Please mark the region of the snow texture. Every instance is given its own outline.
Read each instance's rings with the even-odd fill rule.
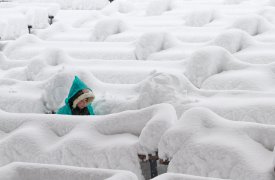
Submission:
[[[123,20],[119,19],[104,19],[99,21],[95,24],[95,25],[93,33],[91,37],[91,40],[94,41],[103,41],[109,36],[114,34],[118,34],[123,32],[127,29],[127,25],[126,24]]]
[[[253,179],[271,180],[274,179],[272,160],[272,153],[275,142],[273,137],[275,132],[275,126],[270,126],[259,124],[243,122],[235,122],[222,118],[209,110],[204,108],[195,108],[186,112],[175,126],[167,131],[162,137],[159,147],[159,151],[160,157],[172,159],[168,168],[168,172],[193,174],[202,176],[211,177],[246,180]]]
[[[88,179],[101,180],[105,179],[108,180],[137,180],[137,177],[132,173],[128,171],[116,170],[105,169],[95,168],[85,168],[69,166],[45,164],[32,163],[14,162],[16,163],[11,163],[6,166],[0,168],[0,175],[2,180],[28,180],[32,179],[55,180],[60,179],[73,180],[77,179],[80,180],[84,180]]]
[[[167,173],[163,174],[155,178],[152,179],[155,180],[220,180],[222,179],[212,178],[204,177],[189,175],[182,174],[172,173]]]
[[[274,0],[206,0],[116,0],[111,3],[107,0],[15,0],[0,3],[0,24],[0,178],[13,179],[95,179],[144,179],[137,154],[155,154],[158,150],[160,158],[170,160],[167,173],[154,179],[212,179],[216,178],[238,180],[273,180],[275,163],[274,147],[275,123],[275,70],[275,19]],[[63,105],[75,75],[79,76],[94,92],[96,99],[91,103],[97,116],[68,116],[51,114]],[[53,24],[49,24],[49,15],[54,15]],[[29,35],[28,25],[33,26]]]
[[[171,105],[165,104],[155,105],[142,110],[128,111],[122,113],[103,116],[94,116],[78,117],[59,115],[44,116],[31,114],[12,114],[1,111],[0,129],[1,134],[0,163],[2,166],[17,161],[52,164],[69,165],[75,165],[83,167],[91,167],[129,170],[137,175],[140,180],[142,177],[137,154],[150,153],[156,151],[161,136],[176,120],[175,112]]]
[[[107,0],[70,0],[65,0],[67,1],[61,0],[47,0],[49,1],[43,0],[14,0],[15,2],[26,3],[30,3],[28,2],[34,3],[38,3],[36,2],[43,3],[48,3],[48,2],[52,3],[56,3],[60,5],[61,9],[68,9],[85,10],[98,10],[103,8],[109,4],[109,1]]]

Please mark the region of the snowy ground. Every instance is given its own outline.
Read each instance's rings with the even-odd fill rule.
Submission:
[[[275,176],[274,170],[275,162],[275,92],[275,0],[115,0],[111,3],[106,0],[14,0],[10,2],[0,2],[0,175],[0,179],[8,180],[31,179],[100,179],[121,180],[144,179],[138,154],[149,156],[158,152],[159,159],[169,162],[166,173],[153,179],[160,180],[214,180],[221,179],[244,180],[273,180]],[[93,90],[96,97],[93,104],[97,116],[91,117],[64,116],[48,114],[57,111],[63,104],[75,75],[77,75]]]

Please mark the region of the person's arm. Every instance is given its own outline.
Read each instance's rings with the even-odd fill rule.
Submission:
[[[64,106],[59,109],[58,110],[56,114],[70,115],[72,114],[70,108],[66,105]]]
[[[90,115],[95,115],[93,108],[91,104],[90,103],[87,107],[89,111]]]

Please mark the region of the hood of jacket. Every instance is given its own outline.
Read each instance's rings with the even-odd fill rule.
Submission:
[[[65,101],[66,104],[69,104],[69,100],[79,91],[85,89],[87,89],[91,91],[93,90],[91,89],[82,81],[77,77],[79,76],[75,76],[74,80],[70,89],[68,96]]]

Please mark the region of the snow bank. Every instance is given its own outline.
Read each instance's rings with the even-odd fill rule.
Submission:
[[[190,174],[209,177],[226,178],[238,180],[249,180],[253,179],[270,180],[274,179],[272,159],[272,153],[275,142],[274,138],[275,132],[275,126],[243,122],[237,122],[224,119],[207,109],[203,108],[195,108],[186,112],[175,126],[167,131],[162,137],[159,147],[159,156],[164,159],[168,158],[171,159],[168,169],[169,172]]]
[[[15,41],[12,42],[5,46],[3,51],[4,53],[7,57],[12,56],[18,55],[15,53],[14,54],[14,50],[19,49],[24,46],[29,45],[27,44],[39,43],[42,41],[34,35],[30,34],[27,34],[22,36]],[[29,59],[28,53],[24,52],[19,55],[22,58],[17,58],[20,59]],[[23,56],[24,53],[26,57]]]
[[[141,82],[139,83],[138,94],[138,98],[137,100],[140,107],[146,107],[151,105],[160,103],[164,102],[172,104],[176,107],[179,102],[180,104],[189,103],[193,101],[188,97],[189,92],[190,93],[196,92],[196,90],[197,90],[187,78],[181,75],[176,75],[168,74],[164,73],[154,72],[147,78]]]
[[[65,60],[69,58],[67,54],[63,51],[59,49],[53,48],[48,48],[39,55],[34,57],[35,58],[30,59],[30,61],[26,67],[27,79],[30,80],[34,81],[37,80],[43,80],[49,78],[49,75],[47,74],[46,73],[43,77],[43,70],[49,67],[51,67],[47,69],[51,69],[53,72],[57,72],[56,73],[60,71],[60,69],[57,69],[56,71],[55,67],[65,62]]]
[[[148,5],[146,9],[146,14],[149,16],[155,16],[160,15],[166,11],[168,11],[172,10],[173,6],[173,0],[151,0]]]
[[[203,177],[190,175],[182,174],[170,173],[167,173],[160,175],[152,179],[155,180],[220,180],[222,179],[213,178]]]
[[[59,6],[56,4],[52,3],[46,4],[48,3],[29,3],[23,4],[21,3],[11,2],[10,1],[9,6],[1,6],[0,9],[8,12],[9,11],[12,13],[16,12],[21,14],[24,15],[27,21],[27,25],[32,25],[33,28],[39,28],[37,29],[45,28],[49,26],[48,20],[48,16],[51,15],[56,15],[59,9]]]
[[[28,25],[32,25],[33,28],[38,28],[42,29],[43,28],[47,28],[49,25],[48,18],[48,14],[49,16],[47,9],[40,7],[33,7],[32,9],[28,8],[26,10],[26,15],[28,23]]]
[[[64,100],[69,92],[69,90],[74,78],[72,74],[66,73],[60,73],[54,76],[45,83],[45,90],[43,93],[43,97],[45,104],[46,108],[50,111],[56,111],[59,107],[61,103],[63,103]]]
[[[59,179],[74,180],[85,180],[87,179],[102,180],[106,179],[111,180],[137,180],[137,177],[132,173],[128,171],[116,170],[103,169],[97,168],[88,168],[68,166],[56,165],[30,163],[16,162],[0,168],[0,175],[2,180],[28,180],[32,179],[55,180]]]
[[[222,73],[224,71],[238,69],[242,69],[251,65],[247,64],[246,64],[235,59],[229,52],[224,49],[220,47],[212,46],[208,46],[210,47],[205,47],[200,49],[191,55],[191,57],[186,61],[185,68],[185,73],[184,73],[189,80],[196,86],[200,88],[203,82],[208,78],[216,74]]]
[[[240,29],[246,32],[250,35],[253,36],[261,34],[273,28],[273,25],[269,23],[266,19],[261,16],[257,15],[246,15],[248,16],[241,17],[232,24],[232,28],[235,28]]]
[[[273,86],[275,82],[274,79],[274,73],[268,69],[266,68],[258,68],[254,67],[256,68],[250,68],[239,70],[232,70],[223,72],[219,74],[214,75],[205,80],[201,86],[201,88],[206,89],[227,90],[244,90],[263,91],[267,92],[268,91],[273,92],[275,87]]]
[[[20,161],[38,163],[54,164],[87,167],[91,167],[129,170],[136,174],[140,180],[142,177],[137,153],[152,153],[157,150],[158,143],[162,135],[177,119],[173,107],[168,104],[161,104],[139,110],[130,111],[104,116],[77,116],[53,115],[16,114],[1,112],[0,129],[2,141],[0,143],[0,165],[5,165],[15,161]]]
[[[103,14],[110,15],[118,12],[121,13],[129,13],[135,10],[136,8],[133,2],[125,0],[116,0],[114,1],[109,5],[105,7],[102,11]]]
[[[40,54],[44,51],[49,48],[58,48],[63,50],[67,53],[72,57],[82,59],[103,59],[108,60],[112,59],[112,60],[116,59],[123,60],[131,60],[136,59],[134,49],[134,45],[130,42],[118,42],[114,43],[108,42],[88,42],[66,41],[62,42],[58,41],[44,41],[40,39],[33,35],[26,35],[21,37],[15,41],[10,43],[6,46],[5,46],[3,51],[6,56],[11,59],[22,60],[27,60],[32,58]]]
[[[135,51],[137,59],[141,60],[145,60],[153,53],[164,50],[168,49],[175,46],[179,44],[179,41],[174,37],[168,33],[164,32],[149,32],[151,33],[146,33],[140,37],[140,38],[136,43],[136,47]]]
[[[0,54],[0,69],[5,70],[5,72],[10,69],[12,68],[19,67],[23,67],[27,65],[27,63],[22,61],[18,61],[16,62],[9,60],[1,51]]]
[[[108,19],[104,19],[100,20],[96,23],[94,27],[93,32],[90,38],[91,41],[104,41],[109,36],[114,34],[118,34],[123,32],[127,30],[127,26],[125,22],[123,20],[119,19],[110,18]]]
[[[42,39],[45,40],[49,39],[50,37],[56,35],[54,34],[63,33],[71,29],[69,25],[59,22],[55,22],[57,23],[53,23],[51,26],[44,30],[42,30],[37,33],[37,36]]]
[[[0,13],[0,16],[6,16],[6,18],[0,20],[0,34],[1,40],[10,40],[15,39],[23,35],[28,33],[27,22],[27,21],[26,17],[22,14],[12,14]],[[0,11],[1,13],[1,8]]]
[[[1,52],[0,53],[0,69],[5,70],[9,69],[8,68],[8,60],[6,56]]]
[[[15,2],[26,3],[44,3],[48,2],[52,3],[56,3],[60,5],[61,9],[68,9],[85,10],[99,10],[103,8],[109,4],[109,1],[107,0],[65,0],[67,1],[61,0],[47,0],[49,1],[43,0],[15,0]]]
[[[215,45],[222,47],[226,49],[231,53],[235,53],[241,51],[250,46],[254,44],[255,44],[255,42],[250,35],[245,32],[241,30],[235,29],[232,29],[228,30],[223,33],[222,33],[215,38],[210,44]]]
[[[199,10],[193,11],[189,13],[184,17],[186,26],[199,27],[206,25],[212,22],[219,17],[218,12],[212,9],[210,10]]]
[[[248,0],[224,0],[224,4],[242,4],[240,3],[244,2]]]

